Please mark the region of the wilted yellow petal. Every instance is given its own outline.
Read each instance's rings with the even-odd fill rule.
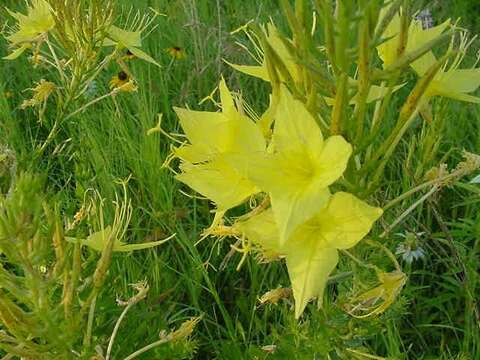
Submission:
[[[353,300],[352,309],[350,310],[350,314],[358,318],[364,318],[375,315],[379,315],[389,308],[398,296],[406,282],[407,278],[403,272],[398,271],[387,273],[381,273],[377,274],[380,284],[380,285],[357,296]]]
[[[461,101],[473,103],[480,103],[480,98],[470,95],[463,93],[453,91],[448,88],[445,88],[445,86],[439,86],[434,84],[428,89],[431,96],[441,96]]]
[[[281,35],[276,27],[273,23],[268,23],[267,27],[264,31],[266,40],[270,47],[274,51],[293,80],[297,83],[300,79],[300,76],[298,72],[297,64],[284,42]],[[270,81],[270,78],[265,58],[261,65],[256,66],[238,65],[226,62],[235,69],[248,75],[262,79],[266,81]],[[280,74],[280,81],[286,82],[285,75]],[[252,44],[257,48],[258,44]],[[291,41],[287,39],[286,41]]]
[[[368,103],[374,102],[382,99],[387,94],[390,89],[387,87],[372,85],[370,88],[366,101]],[[335,104],[335,99],[328,97],[324,97],[325,101],[326,101],[327,105],[332,106]],[[356,105],[358,101],[357,94],[350,100],[349,105]],[[402,88],[405,84],[394,86],[392,92],[395,92]],[[358,82],[354,80],[352,83],[355,84]]]
[[[66,238],[70,242],[80,242],[83,246],[87,246],[97,251],[102,252],[107,244],[115,234],[113,234],[112,227],[109,225],[103,229],[90,235],[86,239]],[[114,239],[113,252],[128,252],[150,248],[155,247],[162,244],[166,242],[176,235],[173,235],[165,239],[153,242],[140,243],[136,244],[127,244],[118,239]]]

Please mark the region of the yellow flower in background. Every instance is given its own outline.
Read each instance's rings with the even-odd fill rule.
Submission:
[[[131,51],[127,49],[127,52],[126,50],[124,57],[123,55],[122,59],[127,61],[135,59],[136,57]]]
[[[182,60],[186,58],[186,53],[184,49],[180,47],[176,46],[175,47],[171,47],[166,49],[166,51],[173,59],[178,60]]]
[[[326,206],[322,208],[317,208],[317,212],[309,219],[300,225],[285,243],[281,242],[278,224],[275,220],[274,212],[270,209],[243,222],[241,221],[235,224],[235,228],[239,230],[251,241],[261,247],[266,254],[285,257],[295,301],[295,313],[296,319],[300,317],[309,301],[313,298],[317,298],[320,307],[322,303],[323,293],[330,274],[335,268],[338,262],[338,250],[351,248],[367,235],[375,221],[383,214],[382,209],[370,206],[349,193],[340,192],[328,197]]]
[[[32,0],[27,7],[27,14],[25,15],[21,13],[8,10],[9,14],[16,19],[17,23],[12,33],[5,38],[10,42],[10,46],[17,48],[8,56],[4,57],[4,59],[11,60],[18,58],[26,49],[32,47],[32,43],[43,41],[42,37],[55,27],[55,23],[51,8],[47,1],[43,0]]]
[[[30,89],[34,93],[32,99],[26,100],[22,103],[21,108],[24,109],[28,107],[34,107],[45,103],[56,88],[55,84],[44,79],[41,79],[34,88]]]
[[[273,23],[268,23],[267,27],[264,31],[268,44],[281,60],[291,77],[295,82],[300,79],[300,76],[297,65],[289,50],[283,41],[279,31]],[[233,64],[227,61],[226,62],[235,69],[250,76],[256,77],[269,82],[270,81],[270,77],[264,55],[264,52],[248,31],[249,30],[245,30],[251,41],[255,51],[256,55],[251,54],[260,65],[241,65]],[[279,74],[281,81],[287,81],[282,74]]]
[[[405,50],[405,55],[420,48],[429,42],[437,38],[452,25],[450,19],[439,25],[428,29],[423,29],[422,21],[420,20],[413,19],[408,30],[408,41]],[[394,63],[398,58],[398,50],[399,34],[401,30],[401,19],[399,14],[397,13],[393,18],[383,33],[383,38],[387,40],[377,47],[378,53],[383,62],[384,68],[386,68]],[[426,59],[428,64],[428,58],[432,53],[428,53],[414,62],[417,66],[421,66],[422,62]],[[388,10],[388,6],[381,11],[385,14]]]
[[[469,44],[465,34],[463,36],[459,52],[456,57],[450,64],[448,63],[441,69],[437,73],[426,90],[424,101],[426,103],[431,98],[435,96],[440,96],[450,98],[456,100],[476,103],[480,103],[480,98],[468,94],[477,90],[480,85],[480,68],[476,68],[458,69],[464,57]],[[419,62],[415,62],[412,67],[419,76],[425,75],[429,68],[434,65],[438,61],[431,52]]]
[[[116,26],[112,25],[109,29],[107,33],[107,38],[104,42],[103,46],[115,46],[119,49],[126,49],[133,55],[141,59],[161,67],[153,58],[142,50],[140,48],[142,45],[142,30],[134,31],[128,31],[120,28]]]
[[[257,124],[241,113],[236,107],[232,96],[223,79],[219,84],[220,89],[222,112],[206,112],[175,108],[180,124],[190,143],[182,146],[174,151],[175,155],[182,160],[181,168],[182,172],[175,177],[215,203],[219,211],[225,211],[241,203],[258,191],[255,185],[233,167],[228,160],[230,156],[248,153],[264,152],[266,145],[261,131]]]
[[[384,312],[395,300],[397,298],[406,282],[407,278],[403,272],[398,270],[393,272],[387,273],[381,272],[377,274],[380,284],[376,287],[361,294],[355,297],[352,302],[352,307],[349,311],[350,314],[358,318],[364,318],[375,315],[378,315]]]
[[[120,71],[118,74],[113,77],[112,78],[110,82],[110,88],[116,88],[120,87],[124,85],[130,81],[130,76],[129,78],[128,74],[123,71]]]
[[[135,82],[126,72],[122,71],[121,70],[118,74],[113,77],[112,78],[109,85],[111,89],[118,89],[119,91],[126,92],[133,92],[137,91],[138,87],[136,86]]]
[[[285,243],[299,225],[311,218],[321,208],[327,204],[330,194],[328,186],[340,178],[345,170],[352,151],[351,145],[341,136],[333,136],[325,140],[315,119],[308,111],[303,103],[294,99],[286,87],[282,86],[279,102],[274,117],[275,124],[273,134],[273,153],[267,154],[250,154],[241,159],[236,159],[234,166],[261,189],[270,195],[274,214],[279,228],[281,242]]]

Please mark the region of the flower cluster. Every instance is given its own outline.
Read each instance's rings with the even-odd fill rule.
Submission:
[[[241,106],[237,106],[223,79],[219,85],[221,100],[221,112],[206,112],[183,109],[175,109],[189,142],[175,149],[173,154],[181,159],[180,172],[176,178],[215,203],[217,216],[209,232],[214,233],[226,211],[252,199],[263,198],[263,203],[230,226],[233,234],[260,248],[267,257],[285,257],[296,303],[295,312],[297,318],[302,314],[309,300],[317,297],[321,303],[323,292],[330,274],[338,263],[338,250],[351,248],[369,232],[373,224],[382,215],[382,209],[371,206],[349,193],[341,192],[332,193],[330,186],[342,176],[352,152],[352,146],[341,136],[332,136],[325,139],[315,117],[308,112],[303,103],[295,99],[286,87],[282,86],[276,108],[268,110],[264,116],[271,116],[274,124],[272,135],[265,136],[259,124],[247,116]],[[267,200],[272,206],[265,206]]]

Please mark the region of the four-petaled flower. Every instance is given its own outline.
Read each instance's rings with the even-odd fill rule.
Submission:
[[[12,60],[18,58],[26,49],[31,48],[33,43],[40,43],[44,41],[44,37],[48,32],[54,28],[55,24],[51,8],[47,1],[43,0],[32,0],[28,6],[26,15],[8,10],[9,14],[17,20],[16,26],[13,32],[5,38],[10,42],[10,46],[16,48],[12,53],[3,59]]]

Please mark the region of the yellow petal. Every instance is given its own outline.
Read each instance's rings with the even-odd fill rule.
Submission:
[[[155,247],[164,244],[175,236],[175,234],[164,239],[152,242],[139,243],[133,244],[127,244],[123,242],[115,242],[113,250],[115,252],[128,252],[146,249]]]
[[[111,46],[119,44],[124,47],[128,48],[135,47],[133,48],[141,47],[142,43],[141,38],[141,31],[128,31],[120,28],[112,24],[108,31],[108,35],[110,39],[106,39],[104,46]]]
[[[227,61],[226,62],[226,63],[236,70],[250,76],[262,79],[263,80],[269,82],[270,80],[267,68],[264,66],[257,65],[259,66],[252,65],[254,66],[246,65],[239,65],[231,63]]]
[[[341,136],[331,136],[325,141],[321,152],[317,156],[316,162],[317,162],[315,177],[316,184],[320,187],[325,187],[330,185],[341,177],[346,168],[352,152],[352,146]]]
[[[432,52],[428,52],[418,60],[411,64],[411,66],[416,73],[420,76],[421,76],[425,75],[430,68],[437,63],[437,59],[436,58]]]
[[[293,96],[285,86],[281,87],[280,99],[276,110],[275,119],[274,140],[275,146],[277,151],[281,151],[293,149],[305,149],[312,154],[317,154],[321,152],[323,145],[323,138],[322,133],[315,119],[308,111],[303,103],[293,98]]]
[[[217,153],[213,153],[210,148],[206,146],[186,144],[174,149],[173,151],[176,157],[186,162],[193,164],[195,164],[207,161],[213,158]]]
[[[334,270],[338,262],[338,253],[336,249],[325,247],[323,243],[315,238],[310,236],[312,234],[308,233],[296,233],[295,238],[290,241],[290,247],[287,251],[286,256],[286,261],[295,301],[295,317],[298,319],[302,314],[308,302],[313,298],[318,298],[319,307],[321,306],[324,292],[330,273]]]
[[[480,85],[480,68],[474,69],[457,69],[445,72],[439,76],[436,80],[445,84],[445,87],[448,87],[453,92],[465,93],[469,93],[475,91]]]
[[[406,52],[410,52],[423,46],[429,42],[440,36],[451,24],[451,20],[449,18],[440,25],[427,29],[423,29],[423,25],[421,20],[413,20],[409,28],[409,36],[408,43],[406,48]]]
[[[9,55],[3,58],[3,59],[8,60],[12,60],[16,59],[22,55],[24,51],[25,51],[32,46],[28,43],[23,44],[23,45],[16,49]]]
[[[295,60],[286,46],[283,40],[281,35],[278,30],[273,23],[267,23],[267,41],[271,47],[275,52],[279,58],[283,63],[288,72],[294,81],[294,82],[298,82],[300,79],[297,68],[297,64]],[[287,79],[282,79],[280,80],[284,81]]]
[[[234,153],[243,153],[260,152],[265,150],[266,144],[264,137],[260,128],[256,123],[246,116],[240,113],[237,109],[233,98],[223,78],[222,79],[219,85],[222,107],[222,113],[228,120],[229,133],[227,141],[228,141],[228,151]]]
[[[233,113],[236,113],[237,111],[235,104],[235,102],[229,90],[223,77],[222,75],[222,77],[219,85],[219,89],[222,107],[222,112],[227,116]]]
[[[255,153],[264,153],[266,146],[266,142],[261,129],[258,125],[246,116],[236,113],[230,121],[229,124],[229,136],[228,151],[234,153],[246,154]]]
[[[379,56],[383,62],[385,68],[386,67],[394,63],[397,58],[398,38],[398,34],[400,30],[400,17],[397,13],[386,28],[383,34],[383,39],[389,39],[378,46],[377,45],[377,49]],[[382,9],[383,15],[380,16],[382,17],[386,14],[388,7]]]
[[[440,85],[440,87],[438,83],[434,83],[428,90],[431,96],[440,96],[450,98],[455,100],[473,103],[480,103],[480,98],[470,95],[450,90],[449,88],[444,85]]]
[[[201,145],[207,147],[212,153],[223,152],[228,150],[229,127],[227,118],[220,113],[201,111],[196,111],[179,108],[173,108],[178,117],[182,128],[190,142],[194,145]]]
[[[257,192],[257,188],[248,179],[244,177],[227,162],[223,157],[220,156],[215,159],[205,164],[193,165],[184,164],[182,168],[183,172],[175,177],[176,178],[215,203],[220,211],[227,210],[240,204],[250,196]]]
[[[153,64],[159,67],[161,67],[161,65],[156,62],[152,57],[143,51],[138,48],[134,47],[130,47],[127,49],[129,49],[131,53],[140,59],[144,60]]]
[[[374,223],[383,213],[382,209],[371,206],[350,194],[342,192],[338,192],[332,196],[325,210],[321,212],[306,226],[313,227],[317,227],[318,233],[330,247],[338,249],[347,249],[352,247],[358,243],[371,229]]]
[[[259,214],[251,217],[244,221],[239,221],[234,225],[238,229],[251,241],[262,248],[264,257],[268,260],[272,260],[276,259],[282,255],[282,248],[279,239],[279,234],[272,209],[269,209]]]
[[[301,224],[303,224],[324,208],[328,202],[330,195],[328,188],[321,188],[310,186],[306,189],[300,188],[295,192],[271,193],[272,206],[279,232],[280,240],[280,245],[284,245]]]

